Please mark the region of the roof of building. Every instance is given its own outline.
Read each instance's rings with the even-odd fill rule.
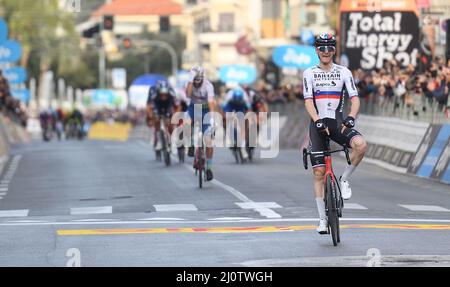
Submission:
[[[93,12],[91,16],[96,17],[103,15],[117,15],[122,16],[145,15],[155,15],[162,16],[167,15],[182,14],[182,6],[174,1],[168,0],[112,0],[111,2],[103,5],[98,9]]]

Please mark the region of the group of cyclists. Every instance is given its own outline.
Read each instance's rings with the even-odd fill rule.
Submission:
[[[360,103],[352,74],[346,67],[335,64],[333,60],[336,50],[336,41],[333,35],[325,33],[317,37],[314,44],[320,63],[303,71],[303,86],[305,106],[311,121],[309,129],[309,148],[311,152],[310,160],[313,167],[313,185],[319,217],[319,222],[317,230],[320,234],[327,234],[328,226],[324,198],[324,184],[325,166],[324,157],[320,152],[324,150],[327,138],[351,149],[350,160],[351,164],[347,167],[339,179],[342,198],[348,200],[352,194],[348,180],[364,156],[367,147],[367,143],[359,132],[354,129],[356,117],[359,111]],[[203,67],[195,66],[190,70],[188,83],[186,87],[185,96],[177,95],[167,82],[159,82],[150,92],[147,103],[147,117],[149,126],[154,126],[155,135],[158,130],[164,117],[168,132],[173,131],[169,120],[174,111],[187,112],[190,119],[194,121],[194,110],[196,105],[201,105],[201,119],[209,112],[233,113],[253,111],[257,113],[263,111],[268,112],[267,107],[262,97],[255,91],[247,87],[237,87],[228,91],[224,101],[220,106],[215,102],[213,85],[206,79]],[[212,167],[213,149],[212,145],[206,141],[206,180],[209,181],[213,179]],[[214,119],[208,121],[202,121],[202,130],[203,134],[213,133]],[[351,105],[350,111],[347,117],[343,117],[345,90],[348,94]],[[194,157],[194,148],[192,144],[188,149],[188,156]],[[245,147],[245,142],[239,146]],[[244,148],[243,153],[245,158],[246,153]],[[155,148],[159,148],[155,142]]]
[[[61,140],[64,134],[66,139],[83,139],[86,133],[84,129],[84,125],[85,123],[83,114],[77,109],[73,109],[73,110],[67,113],[63,112],[60,108],[56,110],[42,111],[39,116],[40,124],[42,132],[42,136],[44,141],[50,141],[55,133],[58,140]]]
[[[204,119],[206,114],[212,112],[218,112],[225,118],[225,113],[240,113],[244,114],[250,111],[257,113],[268,111],[267,105],[262,97],[255,91],[249,87],[244,87],[238,86],[229,90],[221,103],[217,103],[214,92],[214,88],[211,82],[206,79],[204,70],[201,66],[196,66],[191,69],[188,82],[185,88],[185,92],[178,93],[171,87],[167,81],[159,81],[156,85],[151,87],[149,93],[147,101],[147,125],[153,128],[154,147],[157,152],[163,148],[160,142],[157,135],[163,123],[166,131],[171,134],[174,128],[171,119],[175,112],[182,112],[186,114],[192,126],[196,119],[200,117]],[[215,124],[214,119],[212,118],[208,121],[202,121],[201,126],[202,135],[205,135],[206,157],[206,181],[213,180],[212,161],[214,149],[211,141],[213,137]],[[246,139],[245,130],[243,129],[239,138],[243,141],[239,146],[244,159],[248,158],[247,150],[248,146]],[[194,147],[193,143],[188,148],[187,153],[189,157],[194,157]],[[197,106],[200,114],[195,116],[195,107]],[[248,130],[248,122],[246,122],[246,127]],[[224,127],[227,121],[224,121]]]

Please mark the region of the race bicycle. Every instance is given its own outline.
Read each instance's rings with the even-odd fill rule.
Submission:
[[[202,130],[200,128],[198,135],[198,143],[195,149],[194,158],[194,164],[195,176],[199,176],[198,177],[199,188],[202,189],[203,185],[203,181],[207,180],[206,179],[206,149],[204,143]]]
[[[155,151],[157,160],[161,160],[161,154],[163,158],[166,166],[170,166],[171,162],[170,155],[171,150],[170,143],[170,136],[167,130],[166,125],[166,119],[165,115],[161,115],[160,122],[160,128],[157,134],[157,142],[161,145],[161,149],[156,148]],[[158,148],[158,143],[157,146]]]
[[[325,160],[326,170],[324,178],[324,193],[325,209],[328,220],[328,230],[327,234],[331,233],[333,244],[335,247],[340,241],[339,218],[342,217],[342,212],[344,205],[339,184],[333,171],[331,154],[344,151],[348,165],[351,165],[348,149],[345,145],[342,149],[332,151],[330,147],[330,141],[329,137],[326,137],[325,144],[325,151],[313,152],[309,149],[303,148],[303,160],[304,168],[308,169],[307,157],[312,154],[317,155],[323,155]]]

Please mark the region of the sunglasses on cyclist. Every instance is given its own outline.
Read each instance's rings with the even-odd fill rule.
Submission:
[[[334,52],[336,51],[336,47],[332,46],[320,46],[316,48],[321,52]]]

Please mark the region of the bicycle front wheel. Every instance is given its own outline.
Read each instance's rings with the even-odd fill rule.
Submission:
[[[338,211],[336,197],[336,186],[330,175],[327,175],[326,182],[325,190],[326,202],[328,217],[328,222],[333,243],[334,246],[337,246],[337,244],[340,240]]]

